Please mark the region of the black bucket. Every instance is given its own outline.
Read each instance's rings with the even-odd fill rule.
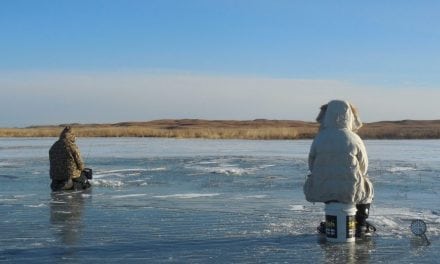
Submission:
[[[93,172],[91,168],[84,168],[82,172],[86,177],[87,179],[91,180],[93,176]]]

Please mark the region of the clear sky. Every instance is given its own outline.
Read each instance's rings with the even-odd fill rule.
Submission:
[[[69,123],[73,122],[94,123],[129,121],[142,121],[165,118],[252,119],[259,118],[313,121],[320,105],[334,98],[348,100],[357,106],[364,121],[412,119],[440,119],[440,1],[373,0],[369,1],[257,0],[238,1],[150,0],[0,0],[0,127]]]

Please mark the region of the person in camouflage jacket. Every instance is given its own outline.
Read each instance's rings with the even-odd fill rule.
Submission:
[[[71,128],[68,125],[61,133],[59,138],[52,146],[49,151],[50,168],[51,188],[54,191],[77,189],[85,189],[90,187],[90,184],[82,172],[84,169],[84,164],[81,157],[79,149],[75,143],[76,138]]]

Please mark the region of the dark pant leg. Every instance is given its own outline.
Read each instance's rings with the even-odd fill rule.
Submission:
[[[60,181],[52,180],[51,184],[50,186],[52,191],[58,191],[62,190],[65,184],[65,181]]]
[[[356,214],[356,218],[357,226],[366,226],[367,224],[366,220],[368,217],[369,216],[370,204],[357,204],[356,207],[357,211]]]
[[[52,180],[51,185],[52,192],[53,191],[70,190],[74,187],[73,182],[71,180],[65,181]]]

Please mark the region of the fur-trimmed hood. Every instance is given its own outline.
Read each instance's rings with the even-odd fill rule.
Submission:
[[[59,139],[64,140],[70,141],[71,142],[75,142],[76,138],[75,134],[72,131],[71,127],[69,126],[68,126],[64,128],[59,137]]]
[[[355,132],[362,127],[362,123],[359,117],[357,109],[353,105],[346,101],[340,100],[332,100],[327,104],[322,106],[319,114],[316,120],[320,123],[321,129],[330,128],[348,129],[351,131]]]

